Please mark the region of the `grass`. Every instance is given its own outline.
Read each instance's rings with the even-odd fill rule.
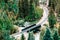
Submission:
[[[43,11],[44,10],[38,7],[36,7],[36,12],[40,15],[42,16]]]

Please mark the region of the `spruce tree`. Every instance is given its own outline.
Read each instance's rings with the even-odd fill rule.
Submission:
[[[15,40],[15,38],[11,36],[10,38],[10,34],[9,30],[5,30],[3,29],[2,33],[3,31],[2,35],[3,33],[2,38],[1,40]]]
[[[34,8],[34,0],[30,0],[30,16],[32,13],[33,15],[35,11]]]
[[[13,27],[12,23],[8,17],[5,12],[1,12],[3,13],[0,13],[0,38],[1,38],[0,40],[2,40],[2,39],[5,40],[10,40],[10,33],[13,28]]]
[[[49,5],[48,6],[53,8],[54,11],[57,4],[57,0],[49,0]]]
[[[10,35],[8,31],[6,29],[3,34],[3,40],[11,40],[11,39],[9,35]]]
[[[16,0],[11,1],[13,2],[9,2],[11,3],[11,7],[14,14],[17,14],[19,10],[18,9],[18,3],[17,2],[19,1]]]
[[[19,0],[19,13],[21,18],[25,18],[29,13],[29,5],[28,0]]]
[[[22,13],[21,9],[22,11],[21,4],[21,0],[19,0],[18,4],[19,10],[18,12],[20,17],[21,17],[21,11]]]
[[[0,9],[4,9],[5,8],[5,4],[4,0],[0,0]]]
[[[35,6],[39,6],[39,0],[34,0],[35,2]]]
[[[43,40],[52,40],[51,34],[49,29],[47,28],[46,32],[43,38]]]
[[[50,28],[53,28],[56,23],[56,18],[54,13],[52,9],[51,9],[49,13],[48,19]]]
[[[33,37],[33,33],[29,33],[28,40],[35,40],[34,35]]]
[[[21,35],[21,40],[25,40],[24,34]]]
[[[58,32],[56,30],[53,36],[53,39],[55,40],[59,40]]]
[[[30,0],[29,12],[28,18],[26,18],[30,20],[28,21],[34,21],[35,19],[35,9],[34,0]]]
[[[26,17],[29,13],[29,5],[28,0],[24,0],[24,17]]]
[[[60,27],[59,25],[58,31],[59,37],[60,35]]]

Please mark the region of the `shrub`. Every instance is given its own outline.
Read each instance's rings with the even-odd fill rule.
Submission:
[[[53,36],[53,39],[55,40],[59,40],[58,32],[56,30]]]
[[[52,40],[51,34],[49,29],[47,28],[46,32],[43,38],[43,40]]]
[[[33,37],[33,33],[29,33],[28,40],[35,40],[34,35]]]

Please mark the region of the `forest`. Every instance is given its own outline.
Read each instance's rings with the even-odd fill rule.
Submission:
[[[39,1],[41,0],[0,0],[0,40],[18,40],[18,39],[14,37],[10,37],[10,35],[11,35],[18,32],[18,29],[13,26],[15,25],[19,27],[17,28],[21,27],[25,27],[23,28],[28,27],[24,25],[27,24],[26,25],[30,24],[29,25],[35,24],[40,20],[42,20],[40,19],[44,16],[43,13],[44,15],[44,10],[41,8],[39,7],[42,5],[44,5],[45,8],[46,3],[44,2],[48,1],[48,0],[45,1],[41,3],[41,4],[40,6],[40,2]],[[49,12],[48,19],[47,17],[48,21],[47,20],[48,24],[44,24],[44,27],[39,30],[41,30],[40,33],[39,40],[60,40],[60,20],[59,22],[60,18],[60,0],[49,0],[48,5],[47,8]],[[35,33],[32,32],[34,31],[30,32],[29,31],[27,40],[35,40],[35,36],[34,38]],[[24,34],[22,34],[19,40],[26,40],[26,36],[25,38]],[[26,23],[26,22],[27,22],[28,23]],[[58,25],[57,26],[57,24],[58,24]]]

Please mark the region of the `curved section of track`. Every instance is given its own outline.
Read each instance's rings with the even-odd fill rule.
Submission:
[[[40,22],[36,23],[37,27],[39,25],[43,26],[46,22],[48,20],[48,16],[49,12],[48,9],[46,5],[44,6],[45,5],[41,5],[39,6],[43,9],[44,13],[43,11],[43,17],[38,21]],[[16,37],[14,38],[20,37],[22,33],[24,34],[25,32],[24,30],[24,32],[20,32],[10,35],[11,36]],[[29,29],[28,30],[32,29],[32,28],[36,28],[34,27],[36,26],[32,27]],[[26,31],[27,31],[27,30],[26,30]]]
[[[43,16],[40,20],[36,25],[40,25],[43,26],[46,22],[48,20],[48,16],[49,12],[47,7],[42,5],[41,4],[41,8],[42,8],[44,12],[43,11]]]

